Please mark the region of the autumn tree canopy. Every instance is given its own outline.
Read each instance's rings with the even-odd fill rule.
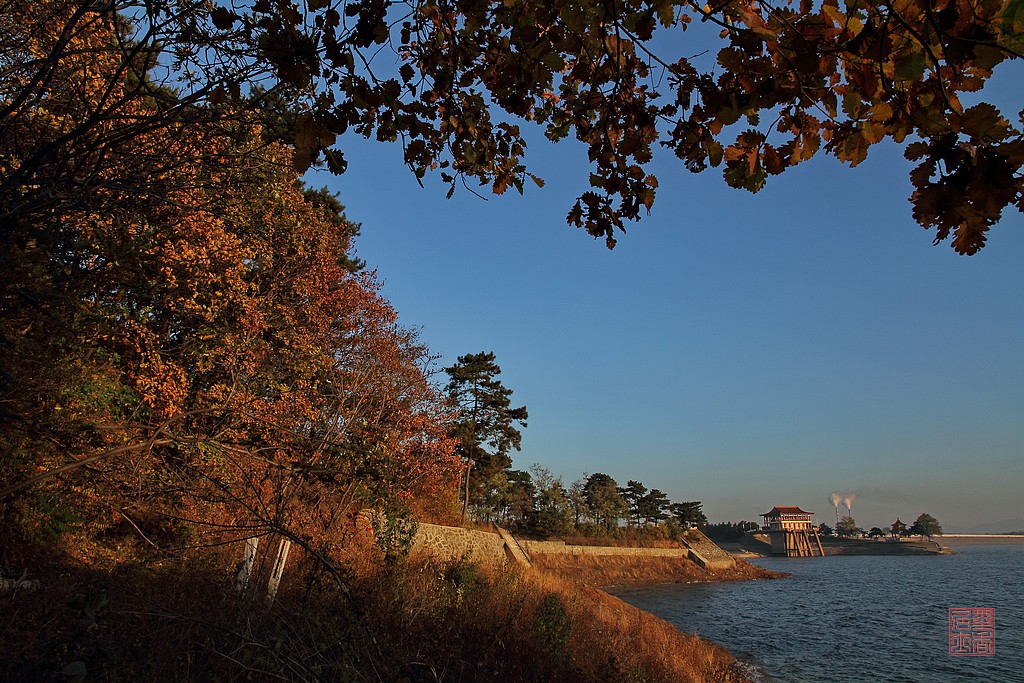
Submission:
[[[964,107],[960,95],[982,90],[996,65],[1021,56],[1024,6],[1019,0],[779,0],[732,0],[704,5],[687,0],[459,2],[358,0],[246,1],[227,3],[158,3],[147,0],[116,0],[99,4],[82,0],[10,0],[4,4],[0,54],[4,67],[0,133],[19,136],[43,128],[50,136],[47,147],[20,149],[3,163],[3,217],[44,210],[65,196],[61,189],[98,192],[114,183],[144,194],[150,186],[149,171],[109,172],[137,132],[238,115],[239,110],[273,115],[273,132],[293,143],[299,171],[322,159],[333,172],[343,172],[345,133],[403,145],[405,162],[418,178],[435,171],[454,189],[461,182],[479,183],[500,194],[530,181],[523,124],[537,124],[552,141],[575,137],[589,148],[591,188],[576,199],[567,220],[612,245],[627,221],[638,219],[654,202],[659,181],[648,171],[656,148],[666,148],[690,171],[719,167],[729,185],[757,192],[769,177],[823,152],[853,166],[863,161],[872,145],[891,139],[917,164],[911,174],[913,217],[963,254],[975,254],[1006,207],[1023,208],[1021,177],[1024,149],[1018,115],[985,103]],[[69,64],[116,63],[114,81],[97,74],[92,86],[104,95],[90,102],[77,98],[48,118],[32,114],[64,86]],[[80,35],[99,22],[115,34],[110,51],[81,50]],[[714,64],[697,60],[694,33],[710,27],[718,34]],[[145,114],[122,115],[138,97],[154,104]]]
[[[831,0],[812,1],[732,0],[702,6],[686,0],[548,1],[243,0],[229,4],[139,0],[0,0],[0,471],[7,496],[37,484],[59,499],[144,500],[168,505],[185,493],[207,505],[246,509],[264,525],[280,525],[296,502],[313,511],[323,490],[359,484],[369,497],[398,495],[451,478],[448,415],[424,371],[429,354],[383,300],[349,248],[355,230],[328,196],[296,187],[297,174],[316,163],[344,172],[344,134],[401,144],[405,162],[419,179],[434,172],[453,189],[475,182],[498,194],[530,183],[524,125],[535,124],[553,142],[575,137],[589,149],[590,187],[568,210],[567,221],[612,245],[627,221],[637,219],[654,204],[659,181],[648,170],[659,147],[694,172],[717,166],[731,186],[757,192],[769,177],[823,152],[854,166],[884,139],[901,145],[916,166],[910,176],[915,219],[964,255],[977,252],[1006,207],[1024,208],[1021,118],[985,102],[965,107],[960,96],[981,91],[999,63],[1021,57],[1022,0]],[[697,25],[718,35],[713,65],[693,58]],[[88,472],[103,497],[63,484],[71,472]],[[489,452],[499,466],[515,441],[509,431]]]
[[[0,80],[5,116],[0,131],[0,161],[4,180],[0,292],[0,507],[6,525],[38,532],[67,511],[100,527],[112,518],[132,520],[156,512],[177,523],[205,525],[237,538],[278,532],[302,541],[333,530],[363,504],[384,505],[437,494],[454,499],[458,465],[448,436],[450,411],[430,377],[431,354],[379,293],[375,279],[351,253],[356,230],[333,195],[304,188],[293,169],[293,149],[267,139],[264,117],[246,109],[212,112],[213,103],[194,103],[171,116],[164,108],[179,96],[142,80],[156,65],[137,44],[123,39],[133,23],[96,8],[45,2],[10,6],[21,14],[3,13],[4,68]]]

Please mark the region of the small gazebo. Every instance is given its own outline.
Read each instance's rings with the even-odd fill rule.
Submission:
[[[903,535],[907,530],[907,525],[901,521],[899,517],[897,517],[896,521],[892,524],[890,532],[893,537],[899,537]]]

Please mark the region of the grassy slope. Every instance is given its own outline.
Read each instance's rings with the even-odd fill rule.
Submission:
[[[756,566],[737,558],[734,569],[715,571],[703,569],[690,561],[663,557],[614,556],[533,555],[534,566],[541,571],[593,586],[663,583],[688,583],[704,581],[721,581],[778,578],[783,575]]]
[[[375,681],[743,681],[731,654],[578,581],[564,578],[566,566],[527,571],[481,567],[464,562],[443,564],[419,557],[390,567],[371,549],[363,548],[336,559],[345,569],[345,590],[321,572],[300,552],[293,551],[285,584],[275,604],[267,609],[258,594],[242,601],[233,591],[234,547],[175,555],[121,547],[116,551],[69,536],[49,548],[0,547],[7,574],[28,572],[43,585],[37,592],[0,594],[5,616],[0,625],[0,680],[9,681],[243,681],[284,680]],[[604,586],[611,575],[594,570],[585,576]],[[656,580],[655,563],[647,564],[647,580]],[[618,567],[639,577],[642,567]]]

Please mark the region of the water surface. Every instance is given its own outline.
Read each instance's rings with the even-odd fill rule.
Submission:
[[[823,558],[756,558],[752,562],[769,569],[788,572],[794,576],[784,580],[613,588],[610,592],[634,605],[668,620],[685,632],[695,632],[728,648],[740,659],[755,664],[770,681],[795,683],[900,681],[909,682],[1024,681],[1024,546],[1020,545],[957,547],[958,555],[912,556],[831,556]],[[948,654],[948,611],[949,607],[995,607],[995,657],[955,657]]]

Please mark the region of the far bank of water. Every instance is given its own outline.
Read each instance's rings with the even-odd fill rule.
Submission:
[[[911,556],[837,556],[821,558],[759,558],[750,561],[771,570],[789,572],[793,578],[750,582],[624,587],[609,591],[622,599],[671,622],[684,632],[693,632],[725,646],[740,659],[756,665],[771,681],[788,683],[901,681],[910,682],[1024,681],[1024,546],[1018,545],[957,547],[957,555]],[[948,609],[952,607],[995,607],[995,657],[955,657],[948,654]]]

